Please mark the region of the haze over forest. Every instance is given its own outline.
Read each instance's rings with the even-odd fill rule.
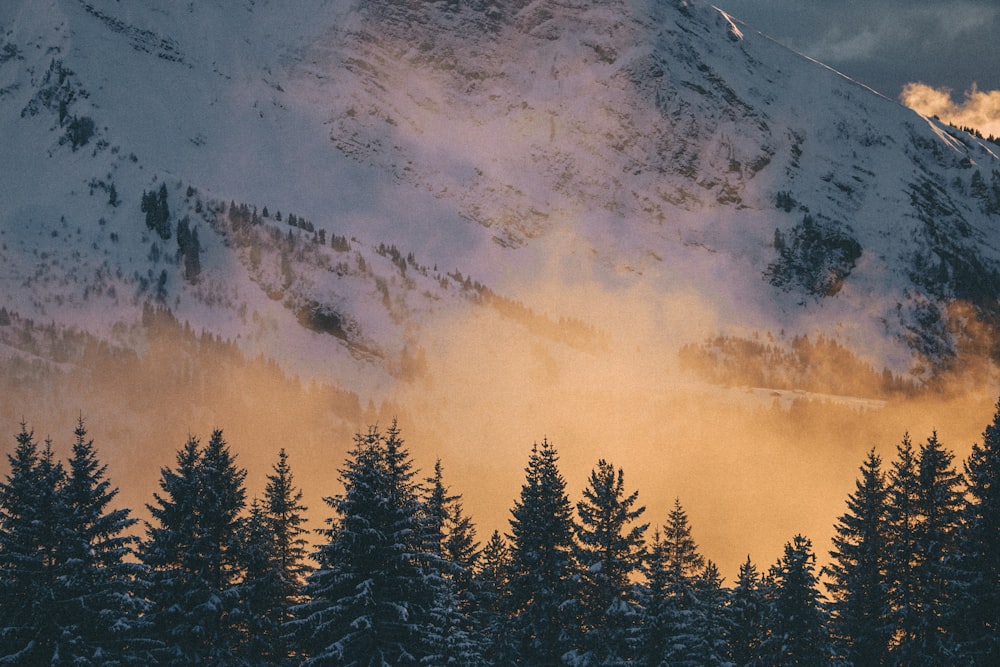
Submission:
[[[821,565],[861,463],[872,448],[889,462],[906,432],[918,444],[935,435],[962,462],[995,413],[1000,316],[1000,151],[995,136],[919,114],[782,45],[701,0],[660,2],[339,3],[203,2],[167,8],[148,2],[17,0],[0,6],[0,434],[9,454],[23,423],[65,460],[82,415],[125,505],[143,519],[161,473],[188,439],[221,429],[247,475],[248,498],[260,495],[279,449],[292,460],[312,529],[322,525],[323,496],[336,495],[354,435],[398,421],[421,476],[439,459],[481,538],[507,531],[533,443],[552,442],[574,504],[601,458],[621,467],[657,526],[681,499],[702,552],[731,584],[748,556],[769,566],[796,534],[809,536]]]

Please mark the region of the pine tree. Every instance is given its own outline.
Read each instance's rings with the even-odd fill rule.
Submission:
[[[482,664],[482,637],[477,625],[476,609],[478,593],[474,576],[474,566],[479,554],[472,522],[463,512],[460,495],[451,495],[444,484],[442,466],[440,460],[435,462],[434,475],[426,480],[427,490],[424,506],[427,522],[428,539],[425,549],[438,578],[434,606],[431,611],[432,623],[428,636],[432,651],[425,659],[432,664]]]
[[[660,667],[665,664],[673,629],[673,620],[669,595],[671,580],[668,547],[658,527],[654,532],[643,566],[644,583],[640,589],[641,620],[639,641],[636,651],[636,663],[645,667]]]
[[[846,513],[840,517],[833,540],[834,549],[830,552],[831,562],[824,570],[830,576],[827,585],[831,598],[831,633],[839,656],[851,664],[879,666],[886,663],[892,631],[888,617],[886,531],[887,493],[885,477],[881,470],[881,459],[872,448],[861,468],[861,478],[856,481],[855,492],[848,496]]]
[[[162,469],[160,485],[163,495],[154,494],[155,505],[146,505],[156,524],[147,524],[147,539],[141,544],[140,557],[148,569],[149,620],[153,630],[153,638],[162,645],[156,651],[158,660],[167,664],[195,664],[206,661],[223,660],[234,653],[241,642],[238,609],[243,562],[241,513],[245,505],[244,470],[238,469],[220,430],[216,430],[202,451],[197,438],[191,437],[177,455],[176,470]]]
[[[760,574],[748,555],[747,560],[741,565],[737,579],[728,601],[727,613],[729,634],[728,635],[729,657],[734,667],[762,667],[764,663],[761,649],[765,636],[766,591],[763,578]]]
[[[512,512],[510,522],[511,566],[509,603],[513,635],[519,663],[542,667],[561,664],[562,658],[572,647],[571,640],[577,632],[574,602],[577,596],[576,583],[578,568],[574,559],[574,526],[571,505],[565,490],[565,482],[558,468],[558,456],[555,449],[546,439],[541,445],[534,445],[526,469],[526,478]]]
[[[320,531],[327,541],[313,554],[319,566],[308,576],[305,591],[307,601],[298,607],[299,617],[295,624],[302,647],[310,657],[306,664],[337,665],[418,664],[426,653],[423,633],[431,623],[430,614],[437,588],[429,580],[424,550],[427,538],[426,521],[411,461],[394,422],[384,437],[373,426],[366,435],[356,434],[354,445],[340,474],[344,493],[323,499],[334,510],[335,516],[327,520],[329,527]]]
[[[728,597],[728,591],[722,587],[723,580],[716,565],[710,559],[694,581],[695,604],[700,620],[694,631],[695,643],[693,652],[702,667],[731,667],[728,657],[728,639],[730,628],[726,612]]]
[[[310,569],[306,563],[308,542],[305,537],[307,531],[304,526],[306,507],[302,505],[302,491],[296,487],[286,451],[282,448],[279,452],[278,459],[267,478],[264,513],[272,542],[274,564],[280,585],[271,607],[272,618],[280,630],[280,636],[275,637],[274,653],[282,657],[288,656],[290,650],[287,626],[294,617],[292,609],[300,600],[304,579]]]
[[[659,622],[667,634],[666,653],[662,658],[670,665],[684,666],[702,664],[711,657],[704,653],[700,632],[706,620],[704,608],[700,605],[696,589],[698,577],[706,566],[704,558],[700,553],[692,535],[687,515],[680,503],[679,499],[675,499],[674,506],[662,528],[666,587],[664,593],[663,617]]]
[[[512,563],[510,549],[500,532],[495,529],[484,548],[478,561],[475,576],[478,595],[475,611],[477,625],[484,639],[484,655],[487,659],[485,663],[496,667],[508,667],[515,664],[515,656],[511,633],[511,620],[507,612],[510,608],[508,597]]]
[[[887,576],[890,622],[893,633],[889,665],[909,665],[919,659],[921,649],[918,642],[918,618],[920,606],[919,587],[915,570],[917,555],[917,532],[920,519],[918,506],[920,489],[917,474],[917,458],[908,434],[904,434],[902,441],[897,447],[896,457],[888,476],[887,529]]]
[[[293,608],[301,602],[301,588],[308,569],[305,560],[307,554],[303,513],[307,510],[301,504],[302,492],[295,487],[286,452],[282,448],[267,480],[263,504],[255,499],[243,524],[244,544],[242,551],[244,574],[240,587],[240,619],[243,637],[242,653],[251,664],[281,665],[295,663],[294,646],[288,625],[294,617]]]
[[[797,534],[790,543],[786,543],[783,555],[770,571],[774,588],[767,615],[767,622],[770,633],[763,643],[762,650],[765,664],[776,667],[796,665],[807,666],[823,665],[829,663],[829,641],[822,612],[815,568],[815,558],[810,540]]]
[[[984,431],[982,444],[975,443],[964,466],[967,489],[966,501],[963,508],[960,559],[962,589],[958,605],[957,627],[962,629],[962,656],[967,664],[980,666],[1000,664],[1000,401],[998,401],[993,421]],[[994,172],[994,187],[997,183],[997,172]]]
[[[583,500],[577,504],[577,536],[578,542],[577,559],[581,566],[581,611],[583,630],[581,646],[576,655],[578,664],[620,665],[630,662],[636,641],[635,632],[638,614],[632,578],[641,566],[644,550],[643,535],[649,524],[635,524],[646,509],[636,505],[638,492],[626,495],[622,468],[617,470],[602,458],[591,473],[588,486],[583,493]]]
[[[963,498],[963,481],[953,464],[953,454],[947,450],[933,433],[921,447],[918,468],[918,511],[921,518],[917,525],[915,572],[919,591],[919,609],[916,641],[921,653],[920,660],[911,664],[941,665],[954,664],[956,655],[956,629],[954,625],[957,590],[958,531],[960,527]]]
[[[61,506],[62,499],[59,492],[65,474],[61,465],[55,462],[49,442],[41,452],[32,434],[22,422],[14,452],[7,455],[10,469],[5,482],[0,485],[0,661],[11,664],[48,664],[57,658],[58,642],[62,634],[61,621],[56,600],[60,560],[59,548],[66,508]]]
[[[240,628],[241,640],[237,650],[240,659],[249,665],[274,665],[291,664],[288,647],[284,641],[280,604],[283,600],[284,584],[275,551],[275,539],[263,506],[256,498],[251,502],[249,514],[244,521],[242,555],[245,576],[240,585],[240,603],[237,617]]]
[[[127,509],[110,509],[118,491],[105,476],[107,467],[100,462],[92,440],[88,439],[82,416],[77,425],[65,483],[61,490],[65,506],[69,511],[65,518],[61,551],[60,618],[64,628],[60,658],[74,664],[145,664],[148,660],[135,636],[140,625],[140,603],[132,594],[133,583],[141,579],[142,568],[131,560],[138,539],[127,531],[137,522]]]

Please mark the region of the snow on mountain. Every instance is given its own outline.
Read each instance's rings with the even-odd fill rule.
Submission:
[[[5,304],[11,310],[107,333],[114,322],[134,319],[141,303],[156,298],[183,318],[306,370],[315,350],[359,366],[351,379],[385,371],[406,344],[416,345],[440,311],[481,302],[481,291],[460,288],[465,276],[536,309],[541,318],[574,317],[613,336],[598,304],[621,295],[697,295],[717,331],[831,331],[876,362],[905,371],[914,352],[930,356],[954,352],[955,332],[925,324],[946,321],[948,304],[958,298],[987,320],[996,316],[998,249],[992,232],[1000,207],[996,146],[926,119],[742,25],[737,19],[700,2],[327,3],[203,2],[165,8],[143,2],[56,0],[4,3],[0,98],[5,141],[2,218]],[[294,213],[313,229],[294,228],[302,244],[322,234],[350,239],[350,250],[287,248],[270,258],[294,265],[279,285],[235,246],[220,203],[270,209],[264,226],[290,231],[275,213]],[[139,199],[167,183],[173,225],[186,214],[200,231],[202,276],[192,285],[174,260],[175,239],[158,239],[142,223]],[[332,339],[299,326],[308,308],[335,318],[339,329]]]
[[[23,318],[83,330],[121,346],[144,347],[139,325],[150,304],[169,309],[178,321],[233,341],[247,354],[276,360],[289,372],[350,388],[362,399],[405,401],[408,409],[481,416],[472,430],[484,441],[537,439],[539,424],[556,422],[573,435],[573,406],[596,405],[614,414],[608,427],[634,417],[666,384],[701,397],[716,391],[675,373],[677,348],[721,334],[786,342],[797,334],[826,335],[875,368],[923,376],[976,344],[990,355],[1000,292],[1000,147],[925,117],[783,46],[700,0],[398,2],[329,0],[160,3],[137,0],[6,0],[0,11],[0,307]],[[142,203],[162,190],[169,212],[162,237]],[[9,336],[0,358],[25,356]],[[177,244],[182,221],[199,239]],[[488,481],[502,493],[516,480]]]

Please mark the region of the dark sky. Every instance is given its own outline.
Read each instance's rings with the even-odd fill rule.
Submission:
[[[957,103],[974,83],[980,91],[1000,90],[1000,0],[710,0],[717,6],[762,32],[795,49],[828,65],[894,99],[898,98],[904,84],[920,82],[936,88],[950,88]]]

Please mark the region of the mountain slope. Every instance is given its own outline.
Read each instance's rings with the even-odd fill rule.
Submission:
[[[136,442],[176,447],[186,432],[222,425],[266,468],[268,448],[290,431],[290,415],[310,415],[297,444],[316,480],[334,479],[341,458],[318,445],[330,440],[321,423],[341,434],[394,414],[459,474],[489,473],[469,502],[473,514],[517,487],[522,445],[547,433],[574,446],[566,463],[582,470],[611,443],[621,458],[639,457],[638,486],[671,497],[704,494],[703,475],[792,488],[811,498],[850,479],[810,479],[815,457],[848,456],[848,475],[862,456],[844,450],[845,432],[866,450],[874,436],[856,420],[854,410],[895,410],[874,385],[836,378],[840,398],[818,380],[850,369],[894,389],[950,369],[971,384],[965,355],[994,357],[1000,283],[1000,163],[996,146],[923,117],[790,50],[701,1],[331,2],[327,0],[164,3],[102,0],[7,0],[0,9],[0,352],[12,397],[0,417],[8,432],[33,408],[121,416],[122,457],[139,468],[150,461]],[[745,545],[747,495],[736,488],[719,505],[719,543]],[[806,410],[762,433],[760,411],[810,397],[839,404],[843,421]],[[769,390],[726,389],[683,374],[676,353],[714,340],[686,358],[710,359],[709,381],[740,384],[762,378]],[[152,400],[92,405],[117,387],[169,395],[160,406]],[[777,502],[759,511],[783,526],[817,509]],[[116,382],[119,369],[168,368],[169,379]],[[184,343],[168,352],[149,323],[162,315]],[[753,359],[784,359],[795,368],[757,371],[730,350],[749,350]],[[232,342],[219,357],[233,367],[195,372],[221,338]],[[923,418],[979,409],[974,401],[917,413]],[[266,364],[337,389],[296,384]],[[733,433],[754,433],[755,447],[733,447]],[[30,401],[44,382],[56,386],[39,405]],[[774,460],[800,466],[788,479]],[[88,369],[103,354],[120,362]]]
[[[183,182],[209,198],[302,213],[333,234],[356,238],[370,250],[385,242],[431,267],[438,286],[456,269],[550,311],[553,306],[532,296],[532,284],[615,284],[614,289],[704,292],[720,328],[811,331],[849,322],[847,341],[860,349],[882,339],[899,369],[910,349],[929,356],[954,353],[956,343],[946,331],[927,334],[926,321],[947,318],[945,304],[959,298],[992,322],[998,290],[995,226],[1000,200],[995,146],[940,126],[757,34],[718,10],[699,3],[380,3],[301,3],[293,11],[276,3],[201,3],[165,10],[146,5],[61,0],[39,13],[31,3],[9,3],[3,11],[4,136],[9,138],[3,229],[32,226],[37,240],[20,239],[19,254],[28,256],[60,232],[52,222],[73,211],[83,256],[95,243],[105,255],[111,228],[119,238],[137,236],[138,196],[161,181]],[[371,321],[372,288],[312,276],[293,289],[292,308],[319,301],[356,323],[360,347],[402,349],[401,320],[416,321],[435,306],[415,304]],[[222,324],[230,316],[195,314],[206,298],[168,275],[170,296],[186,317],[233,337],[243,326]],[[229,260],[203,228],[205,280],[228,273]],[[112,210],[80,200],[80,192],[113,184],[121,204]],[[73,119],[92,119],[94,133],[85,146],[73,146]],[[141,262],[149,246],[141,242],[113,270]],[[227,299],[234,307],[257,302],[253,286]],[[414,286],[397,293],[403,301],[416,301],[431,288]],[[32,272],[11,257],[10,281]]]

